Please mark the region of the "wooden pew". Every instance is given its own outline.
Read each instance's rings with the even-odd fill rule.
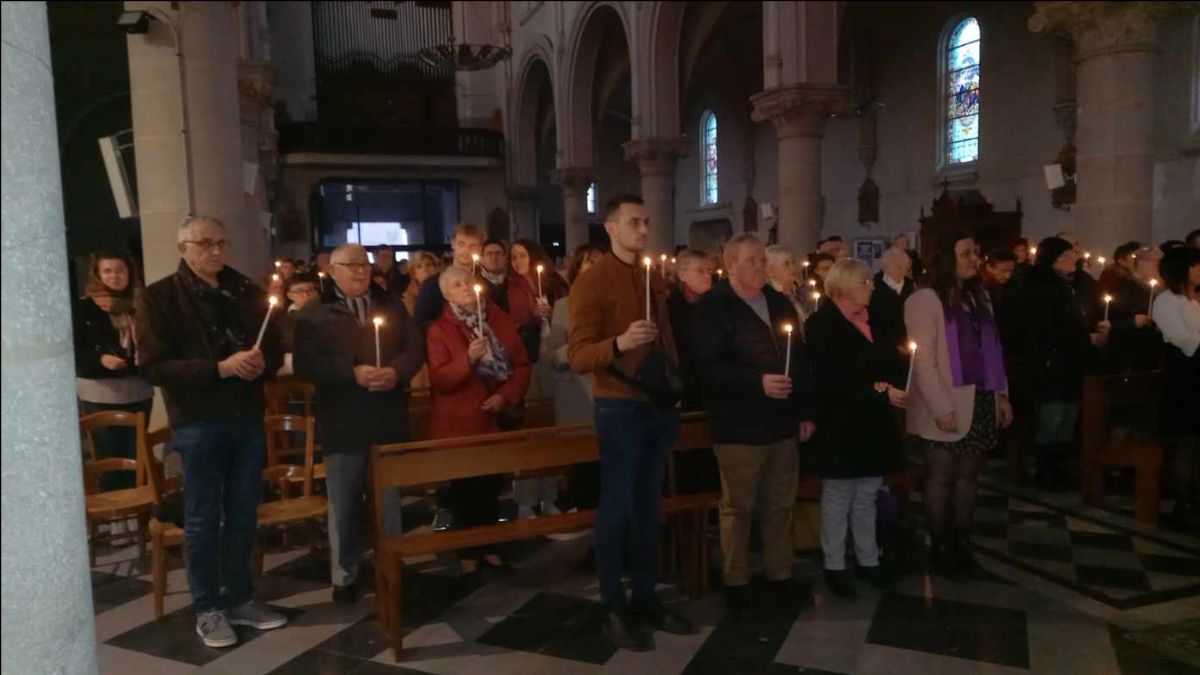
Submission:
[[[421,441],[372,447],[372,475],[375,518],[376,609],[379,622],[390,634],[395,657],[398,661],[403,642],[403,558],[574,531],[594,525],[597,511],[593,510],[439,532],[423,531],[388,537],[383,534],[382,493],[387,488],[434,484],[461,478],[498,474],[529,473],[598,461],[598,442],[593,424],[529,429],[481,436]],[[708,563],[704,529],[707,511],[716,506],[720,493],[664,496],[662,504],[663,518],[675,517],[677,524],[677,556],[687,591],[695,598],[704,592]],[[672,451],[711,447],[711,438],[706,418],[701,412],[682,415],[679,434]]]
[[[1157,432],[1158,404],[1162,389],[1162,370],[1115,375],[1085,377],[1081,407],[1081,495],[1085,504],[1094,507],[1103,507],[1105,497],[1104,470],[1108,467],[1132,467],[1135,471],[1135,517],[1140,523],[1157,525],[1160,507],[1160,482],[1164,450]]]

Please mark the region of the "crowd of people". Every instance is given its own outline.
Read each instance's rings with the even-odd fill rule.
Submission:
[[[349,604],[360,595],[370,445],[410,440],[409,392],[429,392],[432,439],[520,429],[531,386],[555,398],[555,423],[595,422],[600,462],[570,467],[568,501],[562,501],[558,477],[521,479],[512,487],[520,519],[555,515],[563,504],[597,510],[592,555],[605,610],[603,630],[618,647],[651,650],[655,629],[684,635],[696,629],[686,617],[663,605],[655,588],[664,472],[681,411],[707,410],[714,446],[679,456],[676,479],[686,491],[720,491],[721,565],[729,611],[740,619],[812,602],[812,589],[793,577],[792,513],[802,472],[822,478],[820,533],[826,583],[834,594],[853,599],[857,577],[886,590],[897,581],[877,526],[889,501],[884,479],[905,465],[906,438],[918,440],[925,467],[924,505],[934,572],[953,577],[975,569],[969,538],[978,477],[986,457],[1007,436],[1025,434],[1038,459],[1037,480],[1052,490],[1069,485],[1083,378],[1088,373],[1165,369],[1161,432],[1170,443],[1175,526],[1195,528],[1200,522],[1200,232],[1153,248],[1134,241],[1116,248],[1108,265],[1085,253],[1072,232],[985,253],[967,233],[944,236],[926,268],[904,235],[882,254],[877,274],[834,236],[804,256],[743,233],[714,253],[684,248],[671,257],[647,249],[652,224],[639,196],[611,198],[603,211],[610,247],[580,246],[562,273],[536,242],[491,240],[474,224],[456,226],[448,259],[423,251],[398,261],[392,248],[344,244],[304,264],[280,259],[262,288],[226,264],[228,233],[215,217],[190,217],[178,230],[178,271],[140,290],[130,258],[109,251],[94,254],[85,295],[74,316],[80,412],[150,409],[154,386],[161,390],[183,471],[188,580],[200,638],[213,648],[235,644],[234,624],[269,629],[285,625],[286,617],[254,599],[251,559],[264,456],[264,380],[291,376],[315,385],[317,438],[325,465],[333,600]],[[440,528],[496,523],[505,476],[453,480],[438,496]],[[458,551],[464,575],[510,567],[496,547]],[[766,593],[752,592],[751,527],[758,520]],[[401,531],[399,493],[384,496],[385,533]],[[131,437],[105,435],[103,454],[132,456]]]

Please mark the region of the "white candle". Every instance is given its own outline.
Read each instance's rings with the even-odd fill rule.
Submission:
[[[318,272],[319,282],[321,292],[325,291],[324,290],[325,272]]]
[[[383,323],[382,317],[376,316],[373,320],[375,335],[376,366],[376,368],[381,367],[380,345],[380,327]]]
[[[477,267],[479,263],[480,258],[479,254],[473,253],[471,257],[472,257],[472,275],[475,275],[477,272]]]
[[[478,329],[479,333],[479,337],[483,337],[484,333],[483,328],[483,313],[481,299],[482,286],[479,284],[475,284],[473,288],[477,299],[477,312],[479,325]]]
[[[792,349],[792,336],[794,328],[791,324],[784,324],[784,330],[787,335],[787,342],[785,364],[785,377],[790,376],[790,357]]]
[[[814,291],[811,295],[813,300],[815,306],[819,301],[822,295],[818,292]]]
[[[720,269],[717,270],[717,275],[719,280],[723,278],[723,269],[718,268]]]
[[[542,284],[542,274],[544,270],[544,266],[540,264],[536,266],[538,289],[538,293],[540,298],[544,296]]]
[[[1108,321],[1109,311],[1109,306],[1113,298],[1111,295],[1106,294],[1103,299],[1104,299],[1105,305],[1104,316],[1103,320],[1106,322]]]
[[[254,345],[254,349],[256,350],[260,348],[272,311],[278,303],[278,299],[274,296],[270,296],[268,309]]]
[[[280,275],[276,273],[271,275],[271,279],[274,283],[274,281],[279,281],[280,279]]]
[[[276,269],[280,268],[282,264],[281,261],[277,260],[275,261],[274,262],[274,266]]]
[[[914,342],[910,342],[908,346],[910,351],[910,362],[907,377],[905,391],[910,391],[913,372],[913,368],[915,359],[915,353],[917,349],[917,344]]]
[[[648,255],[642,260],[646,268],[646,321],[651,321],[651,292],[650,288],[651,282],[652,259]]]
[[[810,287],[815,289],[817,282],[815,279],[809,279],[807,283]]]
[[[1104,265],[1105,267],[1106,261],[1105,257],[1101,256],[1097,259],[1099,264],[1103,269]]]
[[[661,269],[662,277],[664,282],[666,281],[667,261],[668,256],[665,253],[660,256],[661,265]]]
[[[1157,284],[1157,279],[1152,279],[1148,281],[1149,287],[1148,317],[1148,318],[1152,318],[1154,295],[1155,288]]]

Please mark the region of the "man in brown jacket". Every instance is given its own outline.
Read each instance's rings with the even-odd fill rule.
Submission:
[[[654,589],[661,496],[667,454],[678,430],[678,411],[655,406],[641,391],[627,383],[656,346],[676,365],[678,361],[666,304],[667,291],[660,275],[648,274],[642,259],[646,254],[650,222],[642,199],[635,195],[622,195],[611,198],[605,207],[605,226],[613,247],[584,275],[579,276],[570,296],[569,359],[573,372],[593,374],[596,425],[601,467],[601,495],[595,530],[596,565],[605,609],[604,630],[616,646],[638,651],[653,649],[653,628],[681,635],[695,632],[689,620],[663,607]],[[625,561],[632,581],[632,598],[627,602],[621,579]]]

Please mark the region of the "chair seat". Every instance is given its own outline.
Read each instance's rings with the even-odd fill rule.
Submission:
[[[152,519],[149,527],[152,539],[161,541],[164,546],[171,547],[182,545],[185,539],[185,533],[184,529],[169,522],[161,521],[157,519]]]
[[[142,486],[105,492],[93,495],[86,496],[85,503],[86,512],[89,519],[109,519],[132,515],[148,510],[152,507],[154,500],[154,494],[152,488],[148,486]]]
[[[325,480],[327,475],[326,468],[323,463],[314,465],[313,470],[313,480]],[[302,484],[304,480],[303,476],[295,476],[288,479],[288,482],[294,484]]]
[[[263,526],[275,525],[300,520],[325,516],[327,509],[327,501],[325,497],[317,496],[309,496],[260,504],[258,511],[258,525]]]

